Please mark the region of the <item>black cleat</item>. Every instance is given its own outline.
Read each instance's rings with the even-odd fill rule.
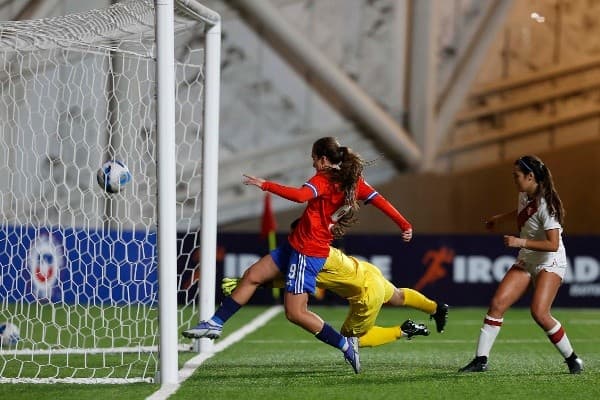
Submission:
[[[486,356],[476,356],[470,363],[464,367],[459,369],[459,372],[483,372],[487,371],[488,367],[487,361],[488,361]]]
[[[425,324],[417,324],[410,320],[406,320],[401,326],[401,330],[406,336],[406,338],[410,340],[414,336],[429,336],[430,332]]]
[[[448,318],[448,312],[449,306],[446,304],[438,304],[437,308],[435,313],[430,315],[430,320],[434,318],[436,325],[436,329],[438,333],[443,332]]]
[[[581,373],[584,369],[583,364],[583,362],[574,352],[571,356],[565,359],[565,363],[568,365],[569,371],[572,374],[577,374]]]

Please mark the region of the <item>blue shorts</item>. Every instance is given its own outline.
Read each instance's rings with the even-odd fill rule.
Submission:
[[[285,286],[287,291],[294,294],[309,293],[314,293],[316,289],[316,279],[317,275],[324,265],[326,258],[314,257],[307,256],[299,253],[290,246],[289,242],[284,243],[270,253],[270,254],[278,268],[286,278]]]

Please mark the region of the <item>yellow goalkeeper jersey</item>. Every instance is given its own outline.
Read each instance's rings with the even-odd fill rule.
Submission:
[[[317,286],[328,290],[344,298],[349,299],[361,297],[366,290],[366,272],[359,260],[354,257],[348,256],[338,249],[330,247],[329,255],[323,268],[317,276]]]

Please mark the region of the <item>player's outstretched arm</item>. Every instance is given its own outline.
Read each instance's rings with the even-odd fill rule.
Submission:
[[[386,199],[381,195],[379,194],[372,199],[371,203],[385,214],[391,219],[399,226],[402,231],[402,239],[407,242],[412,239],[412,226],[408,220]]]
[[[261,188],[263,183],[265,182],[265,179],[260,178],[249,175],[244,174],[243,176],[242,183],[246,185],[253,185],[258,187]]]
[[[516,209],[509,212],[495,215],[485,219],[484,223],[487,230],[492,231],[496,228],[498,224],[508,220],[516,220],[517,216],[517,211]]]
[[[242,182],[246,185],[253,185],[258,187],[264,191],[267,191],[286,199],[294,202],[303,203],[315,197],[313,190],[306,186],[298,188],[286,186],[249,175],[244,174]]]
[[[371,204],[380,210],[397,224],[402,231],[402,239],[407,242],[412,239],[412,226],[408,220],[383,196],[372,187],[362,178],[360,178],[357,188],[358,199],[365,201],[365,204]]]

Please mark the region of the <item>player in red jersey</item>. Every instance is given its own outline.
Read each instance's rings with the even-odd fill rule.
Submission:
[[[340,349],[357,374],[360,369],[357,338],[345,338],[316,314],[308,310],[308,294],[315,292],[317,275],[329,254],[329,246],[335,236],[340,236],[356,220],[355,213],[358,208],[357,200],[370,201],[394,220],[401,227],[403,240],[408,241],[412,238],[412,227],[402,215],[362,179],[363,160],[349,148],[340,146],[335,138],[327,137],[318,140],[313,144],[312,153],[313,166],[317,173],[300,188],[285,186],[256,177],[245,175],[244,184],[256,186],[294,202],[307,202],[307,206],[299,220],[298,226],[290,234],[287,241],[251,266],[245,273],[235,291],[225,299],[211,319],[183,332],[184,337],[195,338],[205,337],[216,338],[221,336],[222,326],[242,305],[246,304],[259,286],[272,280],[281,273],[286,277],[284,300],[286,316],[289,320],[314,334],[320,340]]]

